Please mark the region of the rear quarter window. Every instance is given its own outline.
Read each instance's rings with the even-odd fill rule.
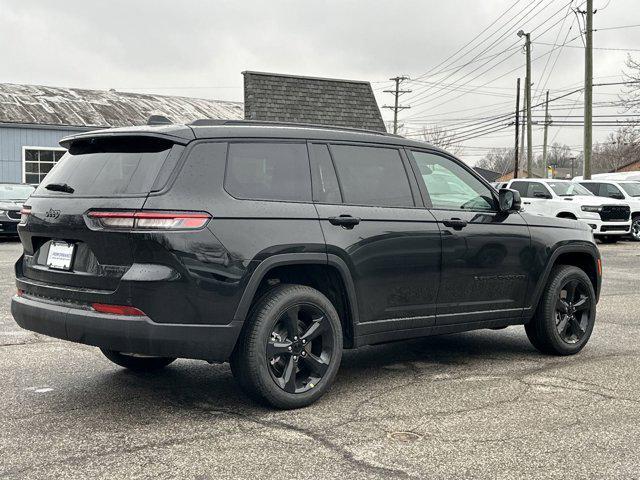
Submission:
[[[46,176],[36,190],[35,195],[69,195],[68,193],[54,192],[46,188],[48,184],[65,184],[72,188],[74,196],[111,196],[148,194],[152,189],[157,176],[175,145],[170,141],[148,137],[127,137],[125,138],[96,138],[76,141],[70,146],[69,150]]]
[[[225,176],[225,190],[234,197],[241,199],[291,201],[311,202],[311,183],[309,162],[306,143],[253,142],[251,143],[229,143],[227,166]]]

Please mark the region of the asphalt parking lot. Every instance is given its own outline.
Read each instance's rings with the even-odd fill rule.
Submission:
[[[582,354],[569,358],[544,357],[529,345],[522,327],[437,337],[346,352],[334,389],[318,403],[306,409],[286,412],[268,410],[247,401],[234,383],[228,366],[180,359],[161,373],[145,376],[129,373],[108,362],[97,349],[55,340],[20,330],[11,317],[9,303],[14,291],[13,265],[21,250],[18,242],[2,241],[0,249],[0,479],[29,478],[177,478],[202,479],[247,478],[477,478],[507,479],[534,478],[640,478],[640,275],[640,245],[627,242],[602,246],[605,280],[594,335]]]

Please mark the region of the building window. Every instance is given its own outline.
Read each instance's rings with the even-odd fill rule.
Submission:
[[[39,184],[46,175],[51,169],[55,163],[59,161],[66,151],[64,148],[50,148],[28,147],[23,147],[23,182],[31,184]]]

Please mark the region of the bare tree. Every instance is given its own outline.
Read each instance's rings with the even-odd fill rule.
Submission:
[[[443,149],[455,155],[462,153],[462,147],[456,143],[453,133],[437,125],[430,127],[423,127],[421,134],[421,138],[426,142]]]
[[[631,82],[623,87],[623,92],[620,96],[620,101],[625,110],[629,111],[640,112],[640,63],[632,58],[629,54],[625,63],[627,70],[623,73],[627,82]]]
[[[515,153],[513,148],[496,148],[491,150],[482,158],[478,161],[477,166],[483,168],[499,173],[503,175],[511,171],[513,171],[515,163]]]
[[[640,158],[640,129],[630,126],[626,126],[620,128],[616,131],[609,134],[606,141],[594,145],[593,154],[593,168],[596,173],[609,172],[615,171],[620,168]]]

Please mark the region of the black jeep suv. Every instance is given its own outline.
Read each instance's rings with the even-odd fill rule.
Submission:
[[[164,367],[178,357],[229,363],[244,391],[279,408],[294,408],[310,404],[325,393],[336,376],[343,349],[424,336],[523,324],[533,345],[545,353],[564,355],[579,352],[591,336],[601,281],[600,257],[587,224],[521,213],[518,193],[504,188],[499,193],[462,162],[436,147],[386,134],[324,127],[236,121],[200,121],[190,124],[117,129],[79,134],[60,142],[68,151],[24,205],[19,232],[25,252],[16,264],[17,294],[12,301],[12,314],[21,327],[58,338],[100,347],[106,356],[120,366],[143,371]]]

